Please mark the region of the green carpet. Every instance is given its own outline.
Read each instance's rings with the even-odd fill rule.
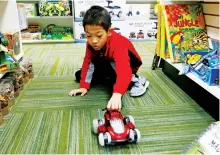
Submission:
[[[102,86],[98,85],[91,89],[86,96],[82,97],[78,96],[69,98],[68,94],[70,90],[79,86],[79,84],[73,81],[74,77],[73,74],[81,65],[84,53],[85,44],[58,44],[24,45],[25,58],[31,58],[33,62],[35,74],[35,78],[26,85],[20,96],[16,99],[16,103],[13,107],[11,112],[5,119],[5,123],[0,128],[0,154],[10,154],[14,153],[19,154],[145,154],[149,153],[162,154],[181,154],[184,148],[194,140],[214,119],[209,115],[186,94],[179,88],[167,77],[163,73],[160,69],[154,71],[150,70],[154,52],[155,42],[145,42],[140,43],[133,43],[143,59],[143,65],[138,73],[147,76],[151,84],[145,95],[141,97],[133,98],[129,97],[128,91],[123,98],[123,103],[124,107],[121,113],[132,115],[136,121],[136,126],[140,131],[142,136],[141,141],[137,144],[132,144],[102,147],[98,143],[97,136],[92,133],[92,120],[97,117],[97,108],[104,108],[111,94],[108,89]]]

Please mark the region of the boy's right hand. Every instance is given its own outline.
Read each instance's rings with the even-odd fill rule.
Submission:
[[[85,88],[78,88],[80,89],[75,89],[70,92],[69,95],[70,96],[75,96],[80,93],[81,93],[81,96],[84,96],[87,92],[88,90]]]

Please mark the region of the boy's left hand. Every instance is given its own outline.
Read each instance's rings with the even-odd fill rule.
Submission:
[[[121,100],[122,94],[118,93],[113,93],[113,94],[109,101],[107,105],[107,109],[110,111],[116,110],[120,111],[121,109]]]

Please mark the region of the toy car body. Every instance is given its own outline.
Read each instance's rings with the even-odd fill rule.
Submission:
[[[139,30],[138,34],[137,32],[137,39],[141,38],[144,39],[144,32],[143,34],[142,30]]]
[[[80,34],[80,39],[85,39],[86,38],[86,34],[84,32]]]
[[[130,32],[129,38],[136,38],[135,32]]]
[[[121,28],[116,27],[112,28],[115,29],[113,30],[119,34],[121,34],[120,29]]]
[[[127,116],[123,117],[123,116],[120,112],[116,111],[106,111],[104,115],[104,119],[94,119],[93,122],[93,129],[95,134],[99,134],[98,138],[99,140],[99,144],[102,146],[109,145],[113,145],[117,143],[124,142],[126,142],[135,143],[139,141],[141,136],[139,130],[135,128],[134,120],[132,116]]]
[[[80,15],[78,16],[83,17],[84,17],[85,13],[85,11],[80,11]]]
[[[153,37],[154,36],[156,40],[157,38],[157,33],[151,32],[149,32],[147,33],[148,37]]]
[[[119,6],[104,6],[109,13],[111,17],[116,16],[119,18],[123,15],[122,14],[121,7]]]

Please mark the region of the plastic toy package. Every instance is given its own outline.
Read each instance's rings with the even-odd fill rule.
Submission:
[[[106,110],[104,115],[104,119],[101,119],[100,113],[101,113],[99,109],[99,112],[98,119],[94,119],[93,122],[93,130],[95,134],[99,134],[98,135],[99,144],[102,146],[109,145],[114,145],[114,144],[126,142],[131,143],[136,143],[140,140],[141,136],[140,132],[139,130],[135,128],[135,124],[134,119],[132,116],[123,116],[120,112],[116,111],[110,111]]]
[[[220,48],[218,42],[212,40],[213,49],[209,52],[205,52],[199,53],[201,52],[193,53],[194,52],[189,53],[185,53],[185,57],[184,74],[186,74],[189,72],[193,73],[195,75],[205,82],[209,85],[211,86],[215,85],[219,85],[219,79],[220,61]]]
[[[21,90],[23,90],[24,86],[23,78],[23,74],[21,70],[19,70],[13,73],[12,72],[7,74],[6,78],[5,76],[4,79],[8,79],[8,80],[12,81],[12,82],[14,86],[14,96],[17,97],[18,97]]]
[[[48,25],[47,26],[47,27],[43,29],[42,34],[42,40],[72,40],[73,38],[73,29],[70,27],[63,27],[57,26],[54,24],[50,24]]]
[[[70,16],[71,14],[71,6],[70,8],[71,3],[68,3],[72,1],[64,0],[40,0],[39,5],[39,12],[40,16]]]
[[[0,86],[2,86],[2,88],[0,88],[5,90],[1,90],[5,92],[4,95],[3,95],[6,100],[8,100],[8,104],[10,108],[13,104],[14,105],[15,100],[14,99],[14,88],[13,81],[10,79],[0,79]]]
[[[3,73],[15,71],[19,68],[18,62],[15,60],[10,52],[11,51],[6,50],[8,49],[2,45],[0,45],[0,73]]]
[[[20,62],[20,66],[23,72],[23,77],[25,81],[27,80],[28,81],[30,79],[34,78],[33,64],[31,59],[24,59]]]
[[[9,93],[8,86],[7,84],[0,84],[0,101],[1,109],[3,116],[7,115],[9,112],[9,96],[8,91]]]

